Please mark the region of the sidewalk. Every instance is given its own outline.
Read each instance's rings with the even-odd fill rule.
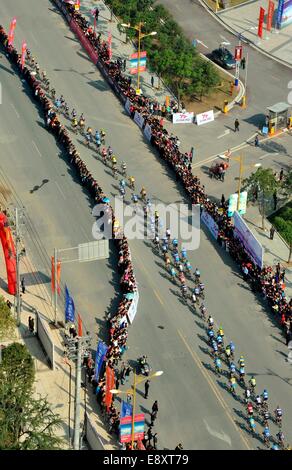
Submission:
[[[289,248],[276,231],[272,241],[269,236],[271,224],[268,220],[265,221],[266,231],[261,230],[262,224],[262,218],[256,205],[249,205],[244,219],[250,229],[257,239],[262,245],[264,249],[264,264],[274,266],[279,262],[286,270],[285,282],[286,286],[285,293],[288,299],[292,297],[292,265],[288,266],[287,262],[289,254]]]
[[[71,362],[72,370],[71,393],[71,419],[69,420],[69,403],[70,369],[68,363],[66,364],[63,356],[64,348],[62,344],[62,338],[59,329],[51,328],[49,323],[54,318],[54,314],[47,288],[43,285],[33,283],[33,267],[30,260],[26,256],[25,261],[25,266],[21,265],[21,271],[27,272],[27,267],[31,266],[32,272],[24,276],[26,283],[26,293],[22,295],[21,325],[16,331],[16,338],[11,341],[4,341],[0,342],[7,345],[11,342],[16,341],[26,345],[34,359],[36,372],[35,383],[35,394],[47,397],[48,401],[51,405],[53,411],[59,414],[63,422],[62,428],[57,431],[57,435],[64,439],[64,449],[70,449],[69,438],[69,422],[70,420],[70,434],[73,439],[74,399],[74,389],[75,367]],[[48,328],[55,347],[55,370],[52,370],[49,365],[45,354],[37,337],[28,333],[28,318],[30,314],[34,318],[32,311],[33,308],[37,309],[48,321]],[[99,411],[97,403],[93,401],[90,391],[86,409],[91,421],[94,425],[95,430],[103,442],[103,447],[108,450],[117,449],[118,445],[106,431],[100,417],[97,413]],[[7,293],[5,264],[2,250],[0,250],[0,295],[9,300],[14,304],[14,297]],[[84,410],[84,400],[82,391],[81,403],[82,401],[81,422],[83,422]]]
[[[266,29],[266,20],[268,8],[268,0],[257,0],[252,2],[251,2],[218,12],[217,15],[226,25],[238,33],[242,32],[242,36],[259,48],[263,52],[267,53],[283,61],[287,64],[292,65],[292,24],[278,31],[273,26],[272,31],[268,32]],[[261,6],[264,8],[266,13],[262,40],[257,36],[259,12]],[[276,19],[277,9],[274,14],[274,21]],[[252,28],[254,28],[250,31],[245,31]]]

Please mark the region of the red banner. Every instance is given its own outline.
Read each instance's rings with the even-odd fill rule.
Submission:
[[[22,49],[21,62],[21,66],[23,70],[25,63],[26,52],[27,46],[27,45],[25,41],[23,41],[22,44]]]
[[[112,402],[112,393],[109,391],[115,388],[115,378],[114,371],[111,367],[107,366],[106,369],[106,384],[105,403],[107,411],[109,411],[109,408]]]
[[[8,45],[12,45],[14,40],[14,33],[16,25],[17,19],[16,21],[16,17],[14,17],[11,22],[10,25],[8,36]]]
[[[260,7],[259,19],[258,28],[258,35],[261,39],[263,35],[263,26],[265,14],[265,9],[262,7]]]
[[[82,337],[82,320],[80,315],[78,312],[78,336],[81,337]]]
[[[90,58],[95,64],[98,60],[98,54],[97,52],[86,37],[85,36],[82,30],[74,19],[71,19],[70,23],[70,27],[75,34],[76,34],[80,41]]]
[[[235,52],[234,59],[237,61],[241,61],[242,57],[242,53],[243,47],[241,46],[236,46],[235,48]]]
[[[273,1],[269,0],[268,10],[267,21],[267,25],[266,27],[267,31],[270,31],[272,26],[273,18],[274,13],[275,5]]]
[[[54,257],[52,257],[51,266],[51,287],[53,294],[55,290],[55,264]],[[57,290],[59,296],[61,292],[60,287],[61,266],[61,261],[58,261],[57,266]]]

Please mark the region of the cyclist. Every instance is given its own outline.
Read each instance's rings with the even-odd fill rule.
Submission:
[[[229,366],[229,376],[232,377],[234,376],[236,371],[236,367],[234,363],[231,362]]]
[[[231,352],[230,345],[227,345],[225,349],[225,356],[228,362],[229,360],[230,362],[231,356]]]
[[[77,134],[77,129],[78,123],[76,118],[73,118],[71,122],[71,127],[72,125],[73,132]]]
[[[187,252],[185,248],[182,248],[181,253],[182,260],[185,261],[187,258]]]
[[[235,346],[233,342],[231,340],[229,344],[230,346],[231,354],[231,358],[234,359]]]
[[[192,267],[189,261],[187,259],[185,262],[185,267],[188,274],[190,274],[192,269]]]
[[[105,138],[106,134],[104,130],[105,129],[101,129],[100,131],[101,141],[104,146],[105,144]]]
[[[65,104],[65,100],[63,95],[61,95],[60,100],[62,108],[64,108]]]
[[[253,416],[250,416],[249,419],[249,424],[250,430],[252,434],[255,434],[256,424],[254,419]]]
[[[266,426],[264,427],[263,436],[264,442],[267,446],[269,444],[270,438],[270,431],[268,426]]]
[[[263,402],[267,403],[268,399],[268,393],[266,389],[265,388],[262,394]]]
[[[77,114],[75,108],[73,108],[71,112],[71,114],[72,118],[76,118],[77,116]]]
[[[264,426],[268,426],[269,414],[270,413],[266,410],[265,412],[264,410],[263,417],[263,422]]]
[[[98,131],[99,130],[96,130],[95,135],[95,143],[98,151],[100,147],[101,146],[101,142],[100,135]]]
[[[213,339],[211,345],[212,343],[212,347],[213,351],[212,352],[215,357],[218,355],[218,346],[216,341],[214,340],[216,339]]]
[[[222,366],[220,358],[216,357],[214,361],[215,366],[215,370],[218,375],[221,375],[222,371]]]
[[[224,331],[222,327],[223,326],[219,326],[219,328],[217,332],[217,335],[220,335],[222,338],[223,340],[224,336]]]
[[[69,107],[67,103],[65,103],[64,107],[64,111],[65,117],[69,119]]]
[[[186,284],[182,284],[181,287],[181,292],[184,299],[186,299],[187,295],[187,288]]]
[[[252,376],[249,381],[249,383],[251,387],[252,392],[254,393],[256,386],[256,380],[254,376]]]
[[[207,310],[204,304],[202,303],[200,307],[200,311],[203,319],[206,320]]]
[[[239,367],[244,367],[245,365],[244,357],[241,355],[238,361]]]
[[[104,163],[106,164],[107,156],[107,151],[105,147],[103,147],[101,153],[102,158]]]
[[[247,404],[251,397],[251,393],[249,389],[247,387],[244,392],[245,403]]]
[[[278,405],[274,412],[275,414],[276,423],[280,426],[282,425],[282,409],[278,406],[280,405]]]
[[[183,272],[179,272],[179,279],[181,283],[182,284],[184,285],[186,281],[185,276]]]
[[[213,329],[214,321],[214,320],[210,314],[208,318],[208,323],[209,327]]]
[[[130,187],[134,192],[135,190],[135,178],[132,176],[131,176],[128,178]]]
[[[138,196],[136,194],[132,193],[131,198],[132,202],[133,201],[135,209],[135,213],[136,211],[136,209],[138,201]]]
[[[195,274],[195,280],[199,282],[200,280],[200,272],[197,267],[194,274]]]
[[[236,395],[236,381],[235,377],[231,377],[229,383],[229,388],[232,394],[235,395]]]
[[[55,102],[55,107],[56,105],[57,110],[59,110],[61,106],[61,103],[60,98],[57,98]]]
[[[143,186],[140,192],[140,195],[143,202],[146,202],[146,191],[144,187]]]
[[[123,161],[122,160],[121,167],[122,175],[125,176],[127,175],[127,166],[125,162]]]
[[[86,144],[88,148],[90,143],[91,143],[92,139],[92,130],[89,126],[85,134],[86,141],[85,142],[85,146]]]
[[[191,298],[193,306],[194,308],[196,306],[197,300],[196,296],[193,292],[191,295]]]
[[[79,129],[80,127],[80,132],[82,133],[84,132],[85,124],[85,120],[83,116],[83,114],[82,114],[79,119],[78,123]]]
[[[247,405],[247,412],[249,416],[253,416],[253,412],[254,412],[252,403],[250,402],[248,402]]]
[[[54,101],[56,97],[56,92],[54,88],[52,88],[51,91],[51,96]]]
[[[174,252],[176,250],[177,251],[178,244],[178,240],[177,239],[173,239],[172,244]]]
[[[178,268],[181,274],[182,273],[184,272],[184,267],[182,263],[179,263]]]
[[[110,145],[109,147],[108,145],[107,152],[108,157],[111,157],[112,153],[113,155],[113,151]]]
[[[180,259],[178,254],[176,252],[174,255],[173,253],[174,262],[176,266],[177,267],[178,267],[180,263]]]
[[[176,275],[177,275],[175,270],[173,266],[170,267],[170,272],[172,280],[175,281],[176,279]]]
[[[193,290],[193,291],[197,297],[200,297],[200,289],[197,285]],[[211,318],[213,321],[212,317]]]
[[[271,448],[271,450],[280,450],[277,444],[273,444]]]
[[[166,236],[169,242],[170,242],[171,232],[169,228],[167,228],[166,231]]]
[[[245,368],[244,367],[240,367],[239,370],[239,378],[240,382],[243,382],[244,383],[245,372]]]
[[[214,331],[212,329],[208,329],[207,334],[209,338],[210,343],[212,344],[212,341],[214,337]]]
[[[218,348],[221,352],[222,350],[223,344],[223,340],[221,336],[219,335],[217,335],[216,342],[217,340]]]
[[[257,407],[257,410],[260,411],[262,404],[262,400],[260,395],[257,395],[255,399]]]
[[[124,200],[125,194],[125,187],[121,186],[119,186],[120,195]]]

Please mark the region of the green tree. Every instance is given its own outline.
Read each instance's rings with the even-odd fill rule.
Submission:
[[[285,219],[281,217],[275,217],[274,222],[274,224],[277,229],[281,235],[287,243],[289,247],[289,256],[287,261],[289,264],[291,260],[292,250],[292,223],[291,219],[289,220]]]
[[[262,216],[262,229],[265,229],[266,200],[266,199],[272,196],[274,192],[278,190],[279,186],[279,182],[276,178],[272,169],[258,168],[256,172],[251,174],[250,177],[244,180],[243,184],[246,188],[257,189],[261,196],[259,200],[260,207],[260,211]]]
[[[15,337],[15,333],[16,323],[11,313],[10,309],[7,305],[5,300],[3,296],[0,296],[0,340],[11,339]]]
[[[283,185],[283,189],[290,195],[292,192],[292,172],[291,168],[285,176],[284,175]]]
[[[55,435],[57,428],[61,426],[61,421],[58,415],[53,413],[46,398],[34,398],[33,382],[35,374],[33,360],[25,345],[14,343],[3,350],[2,359],[0,366],[0,450],[36,450],[41,449],[46,450],[50,449],[52,450],[60,448],[62,444],[62,440]]]

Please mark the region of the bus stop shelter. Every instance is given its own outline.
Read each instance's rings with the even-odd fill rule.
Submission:
[[[283,102],[279,102],[279,103],[267,108],[268,112],[268,122],[269,134],[272,134],[271,135],[280,130],[287,127],[288,124],[289,126],[289,106],[288,104]]]

